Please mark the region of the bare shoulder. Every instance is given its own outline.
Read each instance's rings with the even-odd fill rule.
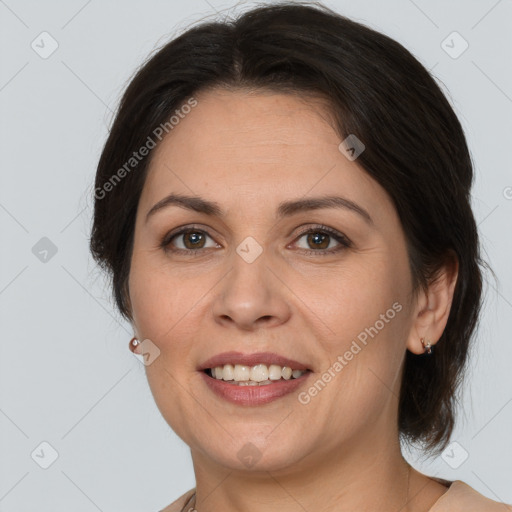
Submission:
[[[490,499],[484,496],[463,481],[457,480],[451,484],[448,490],[438,499],[429,512],[512,512],[512,505],[501,503]]]
[[[190,500],[195,492],[195,487],[181,496],[165,508],[158,512],[181,512],[185,506]],[[186,509],[182,512],[188,512],[188,509]]]

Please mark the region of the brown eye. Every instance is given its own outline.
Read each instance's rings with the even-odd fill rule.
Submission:
[[[186,248],[191,249],[203,248],[205,240],[205,234],[201,232],[195,231],[189,231],[182,234],[182,239]]]
[[[312,248],[317,249],[327,249],[329,245],[330,239],[330,235],[319,233],[308,233],[307,236],[307,242]]]
[[[194,228],[186,228],[178,232],[165,236],[161,243],[161,246],[164,250],[188,253],[193,253],[197,250],[205,249],[218,246],[214,243],[209,246],[206,245],[208,238],[212,239],[205,231]]]
[[[323,226],[318,228],[312,228],[304,232],[299,236],[298,240],[305,238],[307,247],[300,247],[305,250],[307,254],[325,255],[334,253],[349,247],[351,246],[351,242],[342,234],[327,227]]]

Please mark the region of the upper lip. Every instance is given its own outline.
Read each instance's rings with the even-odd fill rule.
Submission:
[[[295,370],[308,370],[309,368],[305,365],[299,362],[280,355],[275,353],[267,352],[262,352],[250,354],[245,354],[240,352],[232,351],[218,354],[201,363],[198,369],[203,370],[220,366],[227,364],[239,364],[252,367],[257,364],[266,364],[267,366],[274,364],[285,367],[289,367]]]

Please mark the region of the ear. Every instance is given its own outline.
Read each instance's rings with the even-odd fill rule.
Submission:
[[[424,348],[421,342],[421,338],[430,341],[433,347],[442,336],[447,323],[452,303],[454,291],[458,275],[459,264],[458,259],[454,251],[450,250],[445,262],[429,284],[427,292],[421,290],[418,295],[412,324],[406,346],[409,351],[416,354],[424,354]]]

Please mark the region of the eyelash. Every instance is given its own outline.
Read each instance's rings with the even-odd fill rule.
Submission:
[[[328,235],[335,239],[340,245],[334,249],[312,250],[302,249],[303,253],[310,255],[330,255],[341,251],[352,246],[351,241],[345,236],[333,229],[323,225],[317,225],[306,230],[298,234],[296,240],[297,240],[308,234],[319,234],[317,233]],[[160,247],[166,251],[170,252],[190,255],[194,255],[205,250],[204,248],[196,249],[183,249],[169,248],[170,245],[173,239],[184,234],[199,233],[210,236],[207,232],[194,226],[189,226],[176,232],[172,232],[164,236],[160,243]]]

